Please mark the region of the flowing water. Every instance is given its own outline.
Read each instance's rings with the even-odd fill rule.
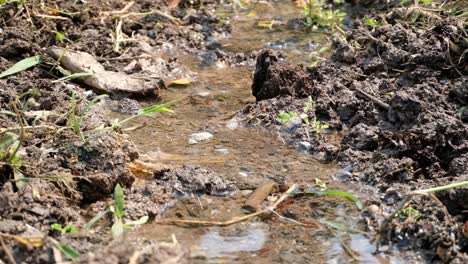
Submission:
[[[196,58],[186,56],[178,58],[198,74],[197,81],[188,86],[170,88],[162,93],[162,101],[179,100],[173,108],[177,114],[162,114],[148,121],[148,126],[130,133],[131,137],[145,157],[166,167],[172,167],[191,164],[207,167],[216,173],[235,182],[240,191],[227,196],[180,197],[172,207],[168,208],[162,218],[176,218],[221,221],[246,214],[241,209],[251,190],[268,180],[274,180],[289,185],[294,183],[304,186],[312,186],[317,179],[328,183],[328,188],[346,190],[350,188],[330,179],[338,168],[332,164],[320,164],[309,155],[287,147],[274,132],[259,129],[241,127],[233,117],[244,105],[254,102],[250,87],[252,80],[252,67],[238,67],[202,66]],[[305,227],[275,216],[264,219],[259,218],[225,227],[182,227],[149,223],[139,230],[139,236],[160,241],[170,241],[174,235],[182,245],[190,248],[200,263],[402,263],[397,254],[374,254],[375,248],[366,234],[353,234],[322,227]],[[288,17],[296,17],[302,12],[290,3],[277,4],[258,4],[252,13],[244,14],[229,14],[233,19],[233,36],[223,41],[225,49],[238,52],[248,52],[267,47],[281,49],[287,53],[290,60],[308,63],[307,53],[319,46],[325,35],[309,34],[282,29],[273,30],[257,29],[254,24],[262,20],[281,19],[285,22]],[[324,220],[338,222],[350,228],[363,229],[358,223],[359,213],[351,202],[341,199],[308,196],[289,200],[281,212],[287,217],[307,221]],[[193,145],[188,144],[189,134],[206,131],[214,135],[213,139]]]

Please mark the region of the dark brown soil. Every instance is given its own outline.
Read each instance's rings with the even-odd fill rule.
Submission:
[[[466,117],[460,109],[468,104],[467,57],[468,44],[466,32],[467,27],[457,19],[442,13],[426,13],[421,9],[395,9],[383,16],[375,18],[385,22],[381,26],[374,28],[356,22],[357,28],[348,30],[345,35],[335,36],[332,59],[316,68],[308,68],[290,64],[280,59],[277,53],[266,49],[258,58],[252,91],[258,102],[245,108],[240,116],[248,118],[250,124],[267,126],[280,130],[283,139],[297,147],[310,143],[310,152],[325,162],[336,161],[349,171],[346,181],[378,192],[377,196],[372,198],[383,214],[370,220],[370,224],[375,227],[381,223],[382,217],[393,211],[406,192],[467,180],[468,126]],[[465,234],[462,229],[467,220],[466,209],[466,187],[437,194],[445,208],[428,198],[416,198],[411,201],[410,206],[422,215],[414,221],[394,220],[384,229],[388,230],[378,243],[426,251],[428,260],[459,263],[466,262],[468,250]],[[309,95],[314,100],[314,109],[306,113],[308,120],[318,120],[328,125],[328,129],[321,131],[303,122],[293,123],[292,119],[282,126],[277,117],[281,111],[303,113]],[[342,140],[336,144],[330,134],[341,134]],[[341,170],[336,177],[344,175]],[[444,214],[446,208],[450,215]],[[416,18],[411,22],[408,17]]]
[[[113,240],[110,234],[111,218],[99,222],[91,231],[82,229],[77,233],[63,235],[51,228],[51,224],[82,226],[96,214],[112,204],[112,194],[117,183],[125,187],[126,203],[126,219],[134,220],[147,215],[153,220],[177,194],[209,193],[220,194],[235,188],[204,168],[185,168],[160,172],[161,178],[142,182],[133,175],[128,165],[140,156],[135,147],[119,129],[110,129],[111,122],[100,101],[90,104],[97,95],[81,82],[54,82],[61,74],[54,65],[46,63],[0,80],[0,139],[12,135],[19,139],[20,147],[16,154],[15,163],[8,157],[16,148],[0,148],[0,263],[53,263],[68,259],[58,253],[53,238],[82,254],[77,262],[127,263],[133,255],[132,263],[162,263],[169,259],[178,263],[184,263],[189,259],[188,251],[175,242],[168,244],[143,241]],[[183,1],[171,9],[163,2],[135,1],[127,12],[142,13],[158,10],[152,14],[129,16],[123,20],[122,35],[130,41],[122,42],[118,52],[115,48],[116,27],[118,18],[105,12],[121,10],[126,3],[119,1],[27,1],[23,6],[20,2],[0,5],[0,72],[22,59],[37,55],[45,56],[48,62],[54,62],[46,53],[47,47],[56,46],[89,53],[102,63],[106,70],[123,71],[132,76],[167,81],[185,77],[196,78],[195,74],[179,64],[170,54],[203,50],[210,40],[230,32],[228,21],[221,21],[213,15],[215,0],[202,3]],[[116,110],[133,115],[139,106],[131,106],[131,99],[126,99],[116,104]],[[27,237],[41,238],[39,247],[21,239]],[[224,60],[240,60],[234,55],[219,53]],[[73,126],[73,121],[80,118],[79,133]],[[158,15],[163,12],[171,16]]]

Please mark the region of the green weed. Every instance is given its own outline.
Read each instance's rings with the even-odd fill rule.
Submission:
[[[372,18],[363,18],[362,20],[364,24],[368,25],[374,28],[379,27],[383,25],[383,21],[378,21]]]
[[[398,212],[397,212],[396,216],[400,218],[405,220],[407,219],[411,219],[415,221],[416,221],[421,217],[421,213],[417,210],[410,206],[402,209]]]
[[[287,123],[290,119],[294,117],[298,117],[299,115],[295,112],[287,112],[281,111],[277,116],[278,119],[282,125]]]
[[[51,227],[52,229],[60,232],[63,234],[71,233],[75,233],[79,231],[79,228],[73,225],[67,225],[62,227],[62,225],[57,223],[55,223],[51,225]]]
[[[329,46],[325,46],[323,47],[322,47],[316,51],[312,51],[309,55],[309,56],[313,61],[310,66],[311,67],[317,67],[318,65],[321,61],[325,61],[324,55],[330,50],[330,48]]]
[[[131,229],[134,226],[145,224],[149,218],[148,216],[144,216],[139,219],[135,221],[130,221],[124,222],[125,211],[125,207],[124,194],[122,187],[118,183],[114,190],[114,204],[110,206],[104,211],[97,215],[87,223],[84,227],[85,229],[89,229],[98,221],[109,213],[112,213],[113,217],[113,224],[111,228],[112,237],[116,238],[124,234],[125,230]]]
[[[303,15],[306,21],[307,26],[310,27],[314,26],[321,27],[328,27],[341,26],[343,19],[347,14],[338,10],[331,10],[326,8],[324,1],[318,0],[306,0],[305,3],[302,3]]]
[[[319,134],[324,131],[324,130],[329,128],[329,125],[321,122],[322,121],[317,120],[315,116],[311,123],[309,119],[307,113],[313,110],[314,110],[315,104],[315,103],[310,95],[304,104],[303,112],[299,114],[300,113],[294,112],[287,112],[281,111],[277,116],[277,120],[283,125],[287,123],[290,119],[296,117],[300,117],[302,120],[302,122],[308,125],[312,128]]]
[[[153,113],[158,112],[174,113],[175,112],[167,107],[174,105],[178,102],[176,101],[172,101],[159,105],[154,105],[140,109],[136,115],[130,117],[123,120],[121,120],[117,119],[113,120],[111,127],[112,129],[119,128],[124,124],[134,119],[144,116],[146,116]]]
[[[65,117],[67,121],[68,126],[67,127],[73,130],[76,135],[85,143],[84,129],[83,125],[85,117],[92,107],[100,100],[104,98],[108,97],[108,95],[100,95],[94,98],[90,101],[82,111],[78,113],[77,106],[76,94],[74,91],[71,96],[70,104],[70,110]]]

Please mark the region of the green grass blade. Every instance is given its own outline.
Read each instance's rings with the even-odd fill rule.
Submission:
[[[33,57],[26,58],[18,62],[11,67],[1,73],[0,74],[0,79],[13,74],[23,71],[31,67],[41,63],[45,61],[43,56],[35,56]]]
[[[51,225],[51,228],[54,230],[62,232],[63,228],[61,224],[55,223]]]
[[[124,193],[122,188],[120,184],[117,184],[114,190],[114,202],[115,214],[116,218],[121,219],[122,219],[125,214],[124,207],[125,209],[124,200]]]
[[[80,254],[72,248],[64,244],[57,241],[53,240],[54,245],[65,255],[71,260],[75,260],[79,258],[80,256]]]
[[[166,108],[175,104],[179,101],[171,101],[164,104],[159,105],[155,105],[140,109],[137,114],[137,115],[132,116],[121,121],[115,123],[114,127],[119,127],[128,122],[138,117],[150,114],[150,113],[159,112],[165,112],[174,113],[174,111],[170,109]]]
[[[70,247],[67,246],[63,244],[59,243],[58,247],[62,253],[64,253],[69,259],[74,260],[80,257],[80,254],[76,251]]]
[[[110,212],[109,209],[106,209],[98,214],[94,217],[87,223],[82,227],[85,229],[89,229],[98,221],[103,218],[106,214]]]
[[[85,77],[93,76],[94,74],[95,73],[82,72],[78,72],[80,73],[75,73],[65,76],[54,81],[52,81],[52,83],[56,83],[57,82],[69,80],[78,78]]]
[[[463,187],[468,185],[468,181],[464,181],[462,182],[454,183],[442,186],[435,187],[427,189],[422,190],[418,190],[411,192],[414,194],[426,194],[435,192],[444,191],[456,188]]]
[[[303,194],[320,195],[324,195],[345,198],[354,203],[354,204],[359,210],[363,210],[363,206],[361,202],[360,202],[358,198],[351,194],[343,191],[335,190],[312,190],[314,191],[310,191],[298,193],[295,194]]]
[[[172,101],[159,105],[155,105],[144,108],[139,110],[138,115],[148,114],[156,112],[168,112],[173,113],[174,111],[167,108],[168,107],[176,104],[178,102],[176,101]]]

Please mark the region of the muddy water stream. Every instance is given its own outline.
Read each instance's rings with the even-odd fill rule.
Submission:
[[[331,164],[321,164],[305,153],[290,148],[283,143],[278,135],[272,132],[242,127],[233,117],[244,105],[254,102],[250,87],[252,80],[252,67],[222,67],[218,65],[202,66],[195,57],[185,56],[178,59],[198,74],[197,81],[188,86],[170,88],[162,93],[162,102],[174,100],[180,101],[173,107],[175,114],[162,114],[148,120],[148,126],[130,133],[131,137],[147,160],[160,164],[162,169],[190,164],[206,167],[225,178],[235,182],[240,191],[224,196],[180,197],[160,218],[172,218],[222,221],[246,214],[241,208],[251,191],[262,183],[271,180],[288,185],[295,183],[303,187],[313,186],[316,179],[320,179],[331,189],[350,190],[330,178],[339,169]],[[305,227],[277,217],[260,218],[226,227],[194,227],[190,228],[149,223],[138,230],[138,236],[159,241],[171,241],[173,235],[184,247],[189,247],[199,263],[400,263],[399,258],[390,254],[372,254],[376,250],[365,234],[352,234],[321,227]],[[233,14],[233,36],[223,41],[223,46],[232,51],[246,52],[260,49],[266,46],[283,49],[295,61],[307,61],[307,50],[318,46],[316,41],[324,37],[316,34],[307,34],[285,30],[257,30],[254,25],[258,20],[285,19],[301,12],[290,4],[259,5],[253,15]],[[360,229],[358,223],[359,213],[351,202],[327,197],[302,197],[290,200],[280,211],[283,215],[303,222],[321,220],[339,222],[351,228]],[[209,132],[214,136],[211,140],[192,145],[187,142],[190,134],[203,131]]]

